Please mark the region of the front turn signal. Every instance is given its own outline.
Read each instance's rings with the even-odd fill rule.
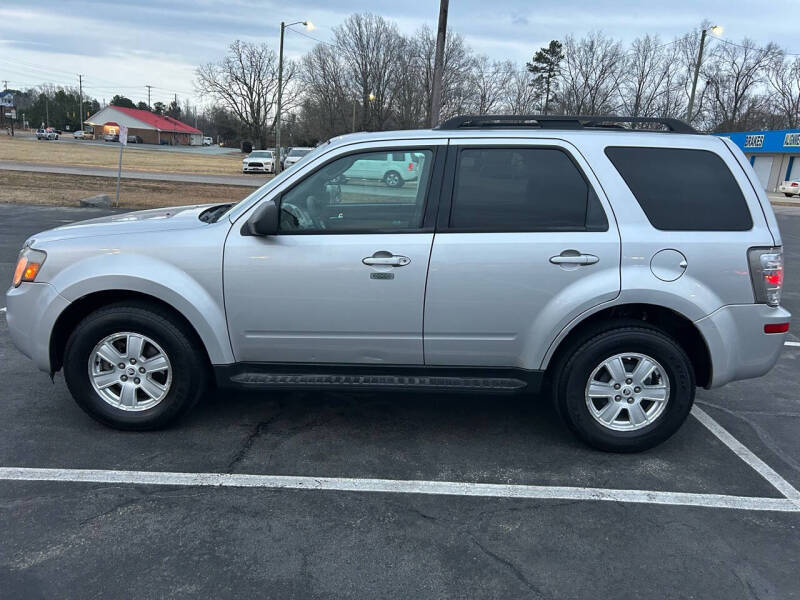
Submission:
[[[12,283],[13,287],[17,287],[23,282],[34,282],[46,257],[45,253],[41,251],[25,248],[20,255],[15,269]]]

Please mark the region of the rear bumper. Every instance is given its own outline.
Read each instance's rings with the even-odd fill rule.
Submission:
[[[773,308],[763,304],[749,304],[747,305],[728,305],[695,322],[706,341],[710,353],[712,365],[712,376],[709,388],[717,387],[736,380],[759,377],[767,373],[776,363],[783,348],[787,333],[769,334],[764,333],[764,324],[783,323],[790,321],[791,314],[782,307]]]
[[[9,289],[6,295],[6,314],[10,337],[17,348],[34,362],[39,369],[46,372],[50,371],[50,362],[49,349],[51,333],[58,317],[70,303],[48,283],[24,283],[17,288]]]

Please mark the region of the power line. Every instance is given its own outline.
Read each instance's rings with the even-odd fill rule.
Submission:
[[[329,42],[320,39],[298,30],[295,30],[290,27],[286,29],[302,36],[313,40],[323,44],[331,46],[336,46]]]

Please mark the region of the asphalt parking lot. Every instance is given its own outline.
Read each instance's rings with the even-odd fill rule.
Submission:
[[[92,422],[72,401],[59,374],[52,383],[10,344],[4,316],[0,316],[0,597],[208,597],[253,596],[283,598],[800,598],[800,344],[786,346],[777,367],[765,377],[698,394],[695,414],[670,441],[642,455],[611,455],[590,450],[573,439],[546,403],[537,399],[482,396],[341,393],[215,394],[175,428],[157,433],[121,433]],[[30,233],[104,213],[100,210],[0,205],[0,281],[9,282],[19,246]],[[784,306],[800,316],[800,209],[777,207],[787,262]]]

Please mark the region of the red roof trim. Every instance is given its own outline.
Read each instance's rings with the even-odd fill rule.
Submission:
[[[160,131],[193,134],[202,134],[201,131],[169,116],[162,116],[145,110],[135,109],[113,105],[109,105],[109,107],[154,127]]]

